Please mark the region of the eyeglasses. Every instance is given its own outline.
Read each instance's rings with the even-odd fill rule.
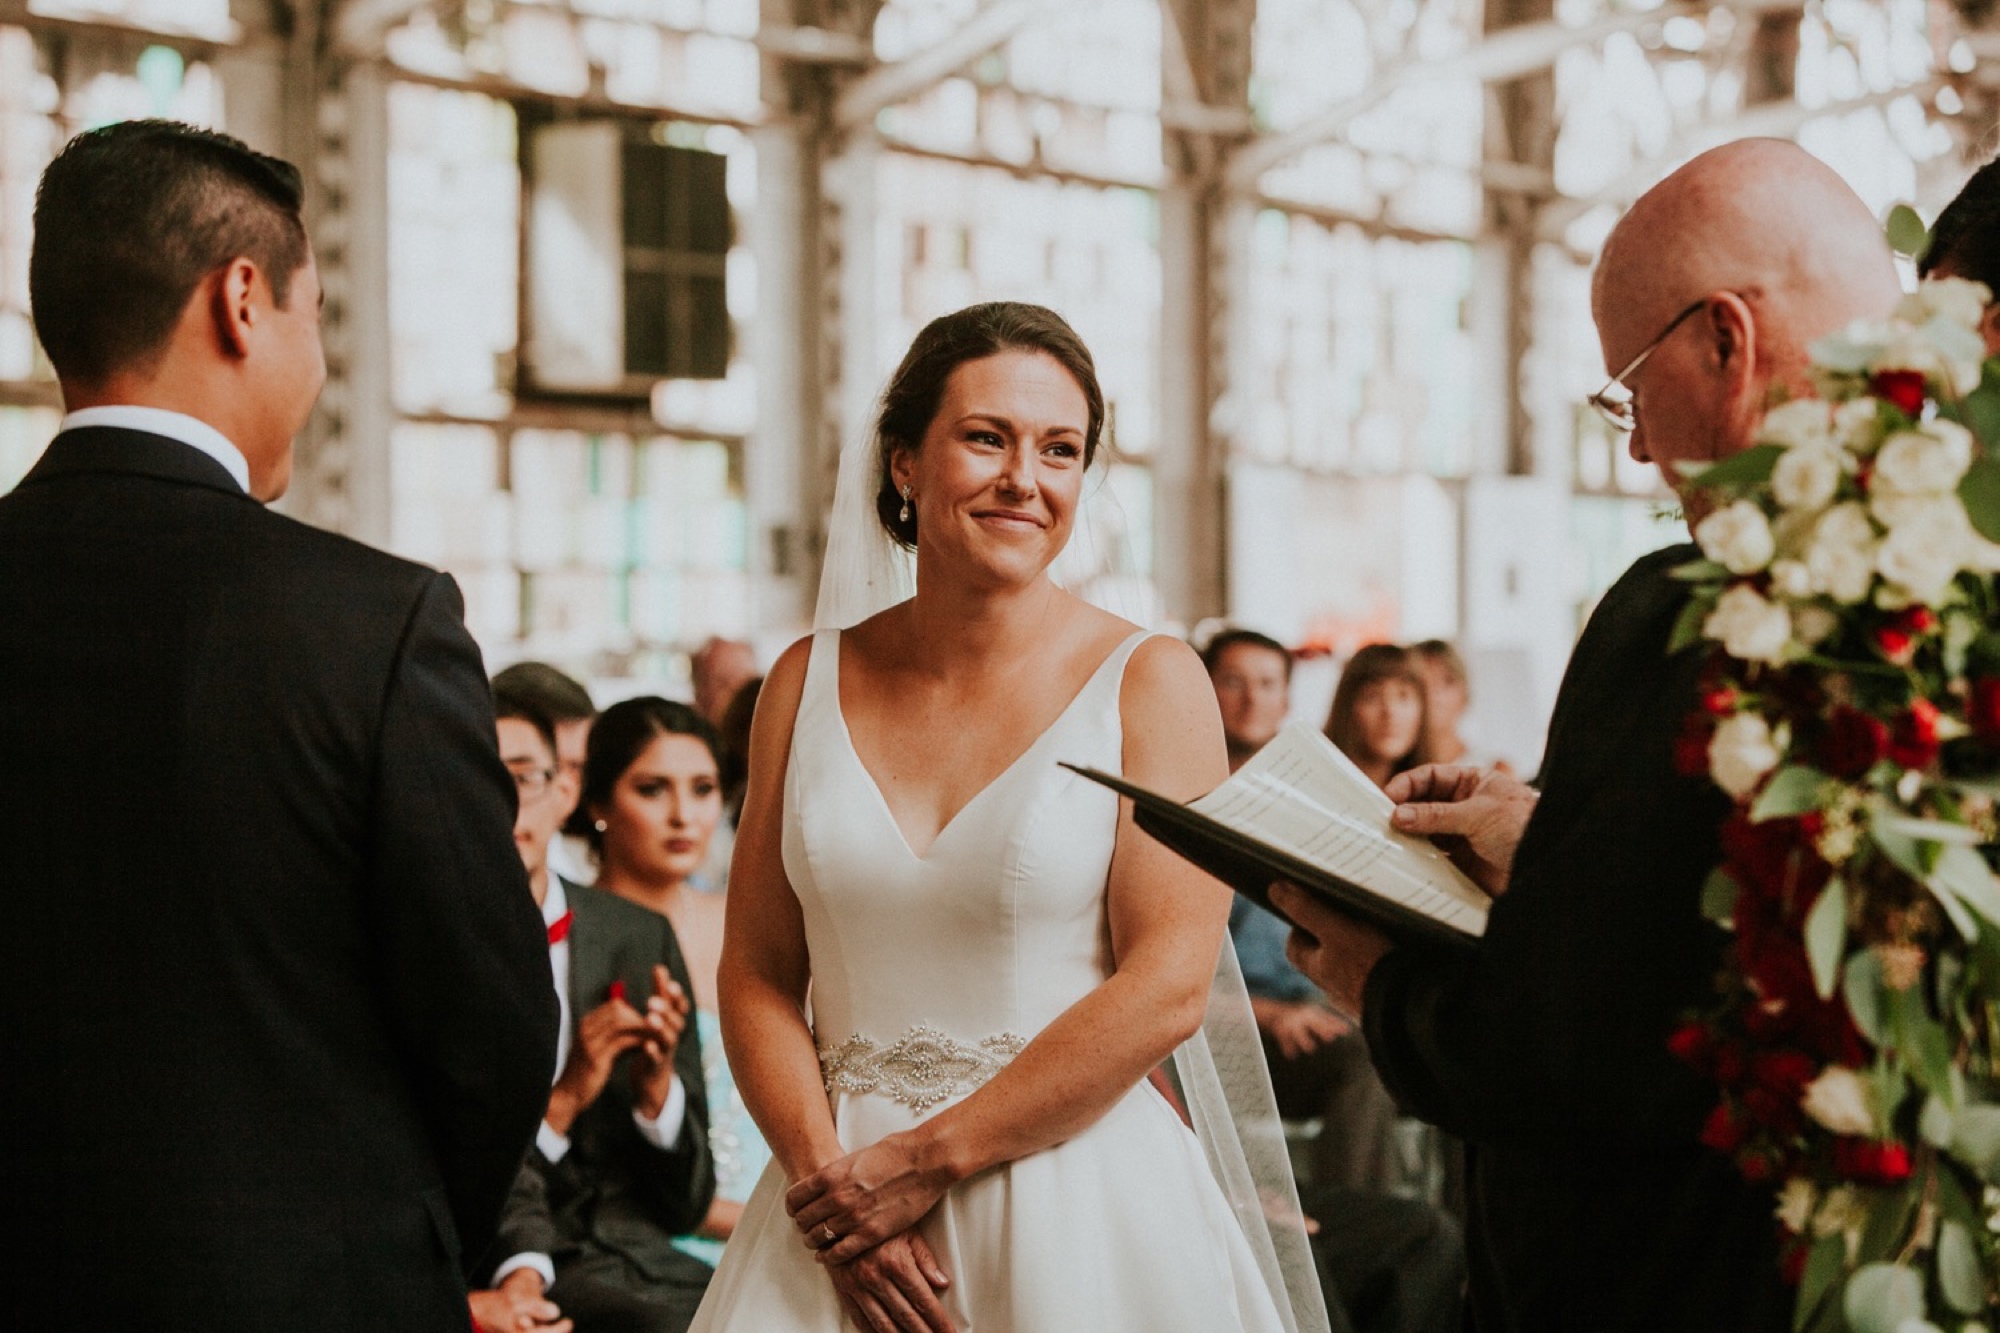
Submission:
[[[523,803],[538,800],[551,789],[557,775],[554,769],[537,768],[533,769],[509,769],[510,774],[516,786],[519,800]]]
[[[1600,390],[1586,399],[1615,430],[1629,434],[1637,428],[1634,392],[1625,383],[1684,321],[1707,305],[1710,297],[1706,295],[1684,309],[1618,373],[1612,376]]]

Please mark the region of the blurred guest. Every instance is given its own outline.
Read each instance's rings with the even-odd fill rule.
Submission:
[[[691,657],[690,661],[694,708],[713,726],[719,726],[729,704],[744,685],[759,674],[752,645],[739,640],[711,637]]]
[[[1364,1041],[1328,1006],[1324,994],[1284,956],[1290,925],[1240,896],[1232,903],[1229,924],[1281,1114],[1295,1120],[1318,1118],[1322,1126],[1310,1149],[1311,1171],[1301,1186],[1302,1205],[1320,1224],[1310,1240],[1337,1333],[1448,1333],[1458,1325],[1464,1259],[1457,1229],[1450,1219],[1418,1201],[1388,1196],[1402,1176],[1394,1149],[1396,1108],[1373,1073]],[[1201,654],[1217,695],[1232,772],[1275,737],[1289,713],[1293,654],[1275,639],[1247,629],[1225,629],[1210,639]]]
[[[1925,278],[1959,278],[1982,282],[1995,294],[2000,296],[2000,159],[1981,166],[1935,220],[1924,255],[1918,261],[1919,275]],[[1988,357],[2000,355],[2000,301],[1989,303],[1980,325]]]
[[[606,892],[565,882],[548,868],[546,854],[563,810],[576,804],[577,790],[559,765],[554,724],[535,705],[497,691],[501,753],[520,793],[515,839],[547,928],[550,961],[564,1018],[555,1082],[544,1121],[512,1192],[500,1229],[507,1256],[494,1271],[492,1292],[474,1295],[474,1313],[488,1333],[543,1328],[561,1312],[574,1320],[578,1333],[682,1333],[706,1286],[708,1269],[675,1249],[670,1238],[704,1216],[714,1187],[699,1039],[686,1031],[690,976],[670,924]]]
[[[1323,1126],[1313,1145],[1312,1180],[1351,1189],[1385,1192],[1400,1181],[1393,1141],[1396,1109],[1373,1074],[1365,1044],[1326,1003],[1322,992],[1284,957],[1290,925],[1240,896],[1232,903],[1229,927],[1263,1043],[1280,1113],[1291,1119],[1319,1118]],[[1208,642],[1202,655],[1218,700],[1232,772],[1277,734],[1289,710],[1293,654],[1274,639],[1247,629],[1225,629]]]
[[[294,445],[323,383],[319,277],[303,223],[300,173],[225,136],[164,121],[129,121],[79,135],[47,167],[36,198],[28,279],[33,318],[68,409],[58,436],[0,510],[0,844],[7,849],[7,929],[0,937],[0,1196],[9,1212],[7,1326],[53,1333],[202,1328],[217,1333],[396,1333],[466,1327],[464,1270],[479,1262],[545,1097],[557,1018],[541,931],[508,835],[514,795],[497,754],[486,677],[450,577],[266,510],[288,488]]]
[[[581,775],[588,735],[596,710],[590,694],[580,682],[549,664],[526,660],[503,669],[493,679],[494,690],[538,711],[553,722],[559,770],[568,778],[568,803],[557,814],[559,828],[570,818],[581,786]],[[559,835],[548,845],[549,868],[572,883],[589,883],[595,876],[583,838]]]
[[[1293,665],[1292,653],[1274,639],[1253,630],[1226,628],[1209,640],[1202,654],[1221,711],[1230,769],[1232,773],[1274,737],[1285,721],[1290,707],[1290,683]]]
[[[1449,641],[1430,639],[1412,645],[1410,650],[1422,681],[1426,716],[1424,739],[1428,762],[1474,767],[1497,767],[1505,771],[1512,771],[1507,762],[1496,755],[1470,749],[1460,734],[1461,721],[1469,703],[1469,675],[1463,658]]]
[[[598,887],[668,920],[687,957],[710,1110],[709,1132],[715,1175],[715,1195],[698,1224],[673,1241],[679,1249],[713,1266],[770,1154],[736,1091],[723,1052],[714,981],[721,951],[725,895],[700,889],[695,882],[724,813],[718,739],[706,720],[685,704],[644,697],[607,708],[594,729],[586,765],[582,812],[588,819],[600,869]]]
[[[718,729],[721,751],[721,772],[725,809],[729,824],[733,828],[740,813],[747,785],[751,730],[758,698],[761,692],[764,677],[760,676],[749,681],[740,689],[725,711]]]
[[[1361,647],[1345,665],[1337,685],[1325,729],[1327,737],[1379,787],[1396,774],[1429,762],[1424,681],[1413,653],[1399,646],[1378,643]]]

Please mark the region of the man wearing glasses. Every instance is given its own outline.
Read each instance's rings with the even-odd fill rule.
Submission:
[[[568,882],[550,868],[549,846],[578,797],[578,775],[559,762],[556,724],[533,703],[506,689],[503,672],[494,689],[499,749],[519,795],[514,838],[547,928],[551,968],[562,1014],[550,1106],[501,1219],[499,1260],[488,1289],[472,1293],[472,1314],[481,1333],[562,1333],[686,1326],[575,1260],[592,1249],[643,1250],[652,1268],[666,1267],[670,1287],[685,1291],[690,1315],[711,1273],[707,1265],[672,1248],[669,1237],[692,1229],[707,1210],[714,1182],[697,1037],[686,1029],[691,988],[685,963],[665,918],[605,892]],[[559,1254],[567,1261],[560,1284],[554,1261]]]
[[[1484,937],[1463,961],[1415,956],[1281,884],[1272,896],[1297,925],[1291,955],[1341,1006],[1359,1010],[1376,1066],[1403,1107],[1467,1139],[1472,1159],[1468,1243],[1474,1328],[1489,1330],[1690,1333],[1788,1329],[1792,1295],[1780,1282],[1771,1190],[1744,1184],[1728,1161],[1697,1142],[1714,1091],[1669,1055],[1665,1040],[1679,1017],[1708,1003],[1723,941],[1698,910],[1728,802],[1706,778],[1676,775],[1671,742],[1694,703],[1700,653],[1665,653],[1685,592],[1667,573],[1697,553],[1685,544],[1643,558],[1607,593],[1579,641],[1558,697],[1538,793],[1504,774],[1428,765],[1391,781],[1399,828],[1438,837],[1497,899]],[[1857,318],[1883,316],[1900,296],[1892,260],[1870,211],[1832,172],[1790,143],[1748,139],[1699,156],[1644,195],[1610,235],[1594,279],[1593,312],[1611,381],[1590,399],[1680,496],[1691,527],[1705,509],[1681,468],[1723,459],[1749,446],[1773,393],[1804,388],[1811,342]]]

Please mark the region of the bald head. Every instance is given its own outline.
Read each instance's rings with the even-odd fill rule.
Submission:
[[[1901,287],[1881,228],[1862,201],[1831,169],[1791,142],[1751,138],[1697,156],[1646,193],[1618,223],[1606,243],[1593,281],[1592,308],[1608,370],[1618,372],[1692,304],[1711,298],[1664,342],[1631,381],[1641,425],[1633,440],[1634,456],[1661,464],[1678,490],[1672,463],[1712,461],[1746,447],[1774,387],[1802,388],[1812,342],[1858,318],[1882,317],[1896,305]]]

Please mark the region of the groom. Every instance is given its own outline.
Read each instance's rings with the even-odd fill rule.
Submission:
[[[44,457],[0,507],[0,830],[9,890],[0,957],[0,1196],[11,1215],[6,1326],[44,1330],[202,1330],[206,1333],[398,1333],[469,1328],[461,1270],[479,1259],[547,1098],[557,1012],[543,930],[512,843],[513,788],[497,753],[491,699],[450,578],[266,511],[289,480],[292,445],[323,383],[317,278],[294,169],[221,135],[158,121],[120,124],[73,139],[46,171],[37,198],[29,280],[34,321],[70,411]]]
[[[1461,861],[1497,898],[1486,935],[1464,962],[1390,950],[1383,938],[1284,885],[1273,895],[1294,922],[1293,959],[1362,1021],[1376,1065],[1403,1107],[1467,1139],[1473,1157],[1468,1242],[1474,1326],[1484,1333],[1717,1333],[1788,1329],[1791,1298],[1779,1279],[1772,1192],[1744,1185],[1726,1160],[1696,1143],[1713,1091],[1665,1050],[1677,1017],[1710,1001],[1723,938],[1699,914],[1699,887],[1716,862],[1726,800],[1708,780],[1675,775],[1671,741],[1694,702],[1699,654],[1665,655],[1684,592],[1666,573],[1697,553],[1685,545],[1644,557],[1606,594],[1575,649],[1550,726],[1540,794],[1506,776],[1443,765],[1418,769],[1391,782],[1400,828],[1449,839]],[[1790,143],[1751,139],[1697,157],[1641,198],[1608,239],[1594,280],[1593,311],[1611,381],[1594,401],[1630,428],[1633,457],[1658,464],[1694,523],[1706,503],[1678,468],[1724,458],[1749,446],[1772,390],[1805,388],[1809,343],[1857,318],[1886,315],[1900,293],[1890,255],[1866,206],[1829,170]]]

